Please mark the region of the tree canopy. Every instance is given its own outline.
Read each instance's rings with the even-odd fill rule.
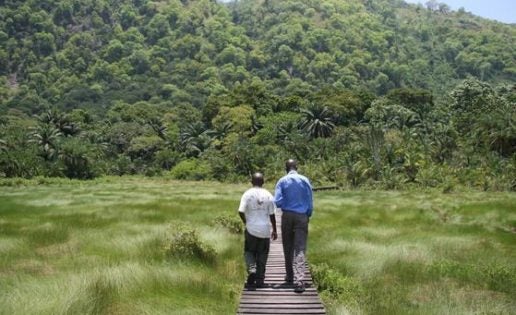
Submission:
[[[212,0],[118,1],[69,0],[13,1],[1,2],[0,19],[0,176],[62,176],[88,178],[104,174],[162,174],[180,165],[182,177],[238,180],[255,170],[282,170],[281,163],[287,156],[301,159],[318,181],[346,181],[354,185],[379,182],[392,188],[405,180],[430,185],[454,180],[438,178],[451,168],[472,185],[487,187],[499,185],[514,190],[515,182],[495,172],[515,168],[515,132],[516,26],[483,19],[461,10],[456,12],[440,2],[429,1],[426,6],[408,4],[401,0],[351,1],[275,0],[243,0],[221,3]]]

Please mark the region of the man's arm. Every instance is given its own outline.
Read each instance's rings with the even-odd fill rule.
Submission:
[[[309,205],[307,213],[308,217],[311,217],[313,210],[313,192],[312,187],[309,181],[308,183],[308,188],[307,186],[308,194],[308,201]]]
[[[238,210],[239,215],[241,219],[245,226],[246,222],[245,211],[247,207],[247,198],[246,193],[244,193],[241,198],[240,204]]]
[[[283,203],[284,199],[282,193],[282,188],[281,179],[277,184],[275,188],[275,191],[274,202],[277,208],[283,209]]]
[[[270,215],[270,219],[272,226],[273,230],[271,236],[272,240],[276,240],[277,239],[277,235],[276,222],[275,215],[273,214]]]
[[[246,224],[246,220],[245,213],[243,212],[239,212],[239,215],[244,225]]]

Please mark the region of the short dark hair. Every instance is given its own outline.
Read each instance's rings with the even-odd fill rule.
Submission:
[[[297,170],[297,161],[293,159],[288,159],[285,164],[286,171],[288,172],[293,170]]]
[[[261,187],[262,186],[264,182],[264,178],[263,174],[259,172],[256,172],[252,174],[251,179],[251,184],[252,182],[253,186],[257,186]]]

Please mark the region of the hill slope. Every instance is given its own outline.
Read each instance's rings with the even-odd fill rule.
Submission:
[[[244,81],[258,78],[279,95],[293,94],[302,95],[326,86],[352,89],[365,88],[381,95],[396,87],[423,87],[439,95],[456,84],[457,80],[470,76],[491,82],[514,81],[516,77],[516,53],[513,46],[516,35],[516,27],[481,19],[462,12],[450,12],[445,6],[429,9],[395,0],[371,1],[310,1],[238,1],[225,5],[206,0],[194,1],[92,1],[88,0],[60,1],[46,0],[42,1],[5,1],[0,10],[0,105],[35,110],[46,105],[57,105],[63,108],[92,107],[105,108],[120,100],[132,103],[143,100],[156,102],[185,103],[203,107],[208,97],[226,92]]]

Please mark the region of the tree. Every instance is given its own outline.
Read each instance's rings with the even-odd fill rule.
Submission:
[[[166,134],[167,128],[164,124],[162,120],[156,117],[151,117],[147,122],[147,123],[152,129],[159,138],[166,141],[167,139]]]
[[[213,139],[212,136],[212,130],[206,128],[202,122],[195,122],[187,125],[181,129],[180,134],[179,145],[182,152],[184,152],[187,157],[199,157],[210,145]]]
[[[63,163],[65,176],[69,178],[84,179],[93,179],[96,175],[94,168],[95,148],[88,143],[79,138],[68,138],[63,143],[59,153],[59,160]]]
[[[468,133],[475,130],[479,118],[491,112],[496,106],[497,100],[494,89],[487,83],[474,79],[468,79],[459,84],[450,94],[453,101],[451,104],[452,114],[453,121],[456,127],[458,132],[464,133]]]
[[[433,97],[430,91],[422,89],[399,88],[391,90],[387,93],[386,97],[394,103],[401,105],[418,114],[421,119],[425,118],[428,113],[429,113],[433,106]]]
[[[240,105],[242,106],[230,107],[224,106],[220,108],[219,112],[216,117],[213,117],[212,124],[215,129],[220,129],[222,125],[226,124],[227,122],[231,123],[231,131],[241,134],[250,134],[252,129],[253,122],[252,117],[256,114],[253,108],[247,105]]]
[[[8,148],[7,145],[7,141],[6,141],[2,139],[0,139],[0,152],[6,152]]]
[[[323,138],[330,137],[335,127],[335,118],[333,114],[327,107],[318,105],[312,103],[309,107],[300,110],[302,116],[300,124],[300,128],[308,135],[312,138],[316,138],[323,137]]]
[[[63,134],[54,126],[50,124],[41,124],[31,130],[30,136],[33,137],[31,141],[37,144],[40,149],[40,155],[45,161],[49,161],[54,160],[57,156],[58,151],[59,139]]]

